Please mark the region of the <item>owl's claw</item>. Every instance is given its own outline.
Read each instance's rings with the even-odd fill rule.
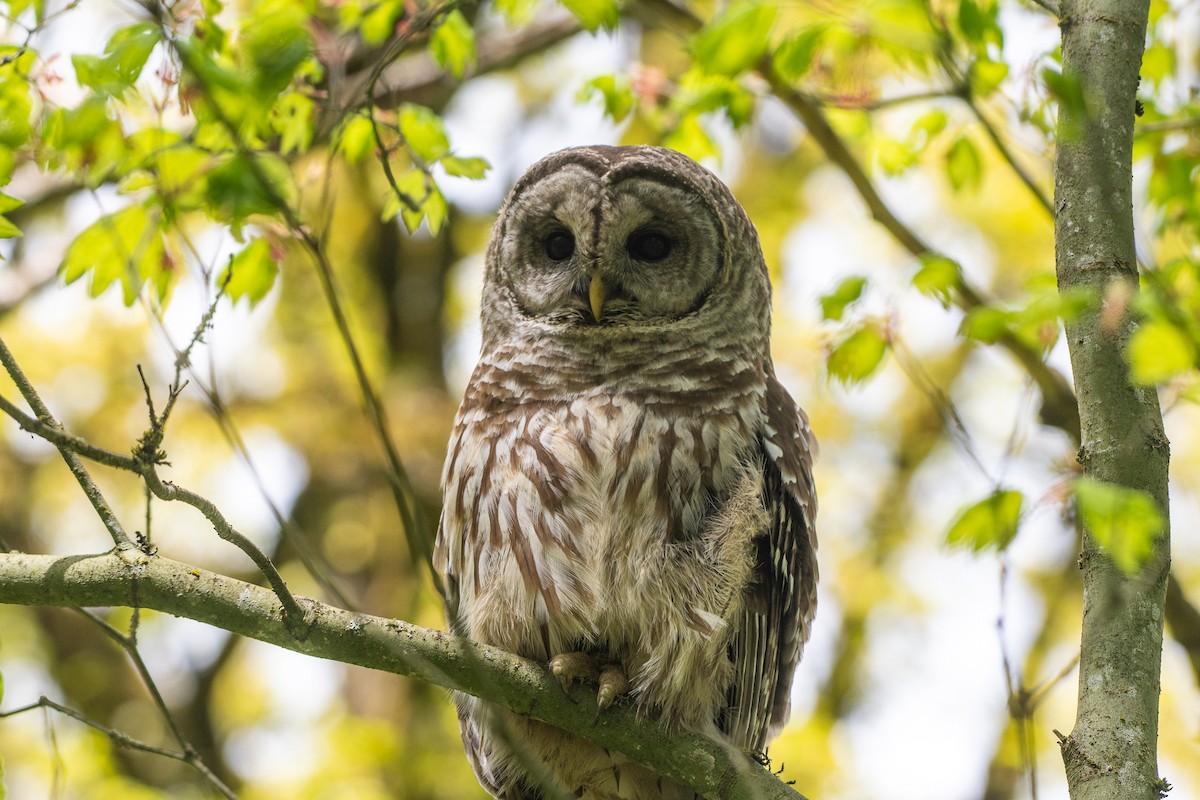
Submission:
[[[598,682],[599,686],[597,696],[597,714],[603,713],[612,704],[615,699],[629,692],[630,686],[629,682],[624,672],[618,664],[612,663],[605,665],[601,670]]]
[[[549,661],[549,669],[552,675],[556,677],[563,686],[564,690],[568,690],[572,684],[578,681],[585,681],[595,682],[599,680],[600,674],[595,658],[589,653],[576,651],[556,655]]]
[[[598,683],[597,700],[597,715],[604,712],[619,697],[628,693],[630,684],[623,670],[619,664],[609,661],[599,661],[593,654],[578,651],[555,655],[549,662],[549,669],[552,675],[557,678],[566,691],[578,680]]]

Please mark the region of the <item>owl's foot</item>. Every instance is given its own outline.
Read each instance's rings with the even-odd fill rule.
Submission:
[[[606,659],[602,660],[589,653],[577,651],[555,655],[549,662],[549,670],[567,690],[576,681],[596,682],[598,686],[597,697],[597,712],[602,713],[619,697],[628,693],[630,684],[623,670],[619,664]]]

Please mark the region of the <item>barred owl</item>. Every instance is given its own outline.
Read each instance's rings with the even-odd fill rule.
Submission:
[[[661,148],[596,146],[567,149],[547,156],[521,176],[501,210],[488,247],[482,303],[482,353],[456,418],[443,475],[444,506],[433,560],[444,580],[449,625],[458,634],[546,663],[562,678],[597,677],[600,707],[618,695],[669,722],[718,736],[747,751],[761,751],[787,719],[792,679],[815,608],[815,496],[810,463],[815,444],[806,417],[775,377],[769,350],[770,286],[756,231],[728,189],[711,173],[679,153]],[[538,799],[547,775],[573,798],[690,798],[694,795],[609,751],[464,695],[457,698],[462,737],[476,776],[491,795],[510,800]]]

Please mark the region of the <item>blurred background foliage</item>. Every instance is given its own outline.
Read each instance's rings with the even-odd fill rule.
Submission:
[[[207,497],[273,557],[296,592],[440,628],[440,600],[423,560],[437,515],[439,473],[455,405],[475,357],[482,250],[502,195],[528,164],[557,147],[596,142],[666,144],[704,161],[728,181],[758,227],[775,283],[775,357],[783,381],[809,411],[818,435],[822,588],[817,628],[797,681],[792,724],[770,751],[776,767],[810,797],[946,800],[1066,796],[1053,729],[1071,729],[1079,623],[1075,512],[1114,519],[1111,548],[1132,571],[1156,527],[1132,498],[1077,484],[1071,419],[1052,378],[1070,373],[1059,319],[1092,298],[1059,297],[1054,284],[1051,162],[1056,104],[1089,102],[1061,69],[1051,0],[899,0],[691,3],[591,0],[428,3],[424,0],[182,0],[157,6],[124,0],[6,0],[0,71],[0,333],[67,430],[124,453],[149,425],[138,364],[160,409],[184,349],[212,310],[181,376],[189,382],[167,426],[165,476]],[[137,648],[181,731],[212,771],[244,798],[482,798],[465,761],[446,694],[421,683],[299,656],[160,614],[141,612]],[[1135,133],[1135,214],[1144,291],[1102,297],[1116,324],[1132,313],[1145,320],[1129,351],[1134,376],[1161,393],[1173,448],[1171,513],[1177,535],[1162,697],[1161,766],[1180,798],[1200,794],[1200,540],[1200,416],[1196,408],[1200,317],[1200,2],[1153,0]],[[170,748],[170,733],[128,657],[93,620],[67,610],[0,607],[0,662],[6,710],[49,696],[92,722]],[[202,798],[217,792],[186,764],[130,749],[64,715],[35,710],[0,721],[3,784],[9,798]],[[0,428],[0,544],[29,553],[97,552],[110,546],[107,534],[52,448],[5,419]],[[136,478],[97,466],[96,477],[124,521],[170,557],[255,581],[253,566],[191,509],[148,500]],[[98,615],[126,632],[129,610]]]

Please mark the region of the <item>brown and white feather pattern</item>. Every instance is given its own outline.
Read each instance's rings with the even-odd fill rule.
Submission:
[[[489,250],[483,302],[484,347],[455,422],[443,478],[444,504],[434,561],[445,580],[448,617],[455,632],[539,660],[579,649],[619,662],[630,679],[633,702],[671,722],[723,735],[742,748],[759,750],[786,720],[791,679],[812,619],[816,575],[811,433],[804,418],[775,377],[768,350],[770,289],[756,236],[745,214],[719,180],[683,156],[660,148],[595,148],[560,151],[538,163],[518,182],[500,215]],[[462,696],[458,700],[464,743],[481,784],[498,798],[539,798],[537,775],[548,775],[574,796],[589,798],[692,798],[685,790],[593,745]],[[670,254],[647,264],[629,260],[630,237],[649,228],[669,237]],[[586,286],[598,274],[611,294],[603,316],[592,320]],[[545,239],[559,229],[569,231],[575,248],[567,259],[546,259]]]

